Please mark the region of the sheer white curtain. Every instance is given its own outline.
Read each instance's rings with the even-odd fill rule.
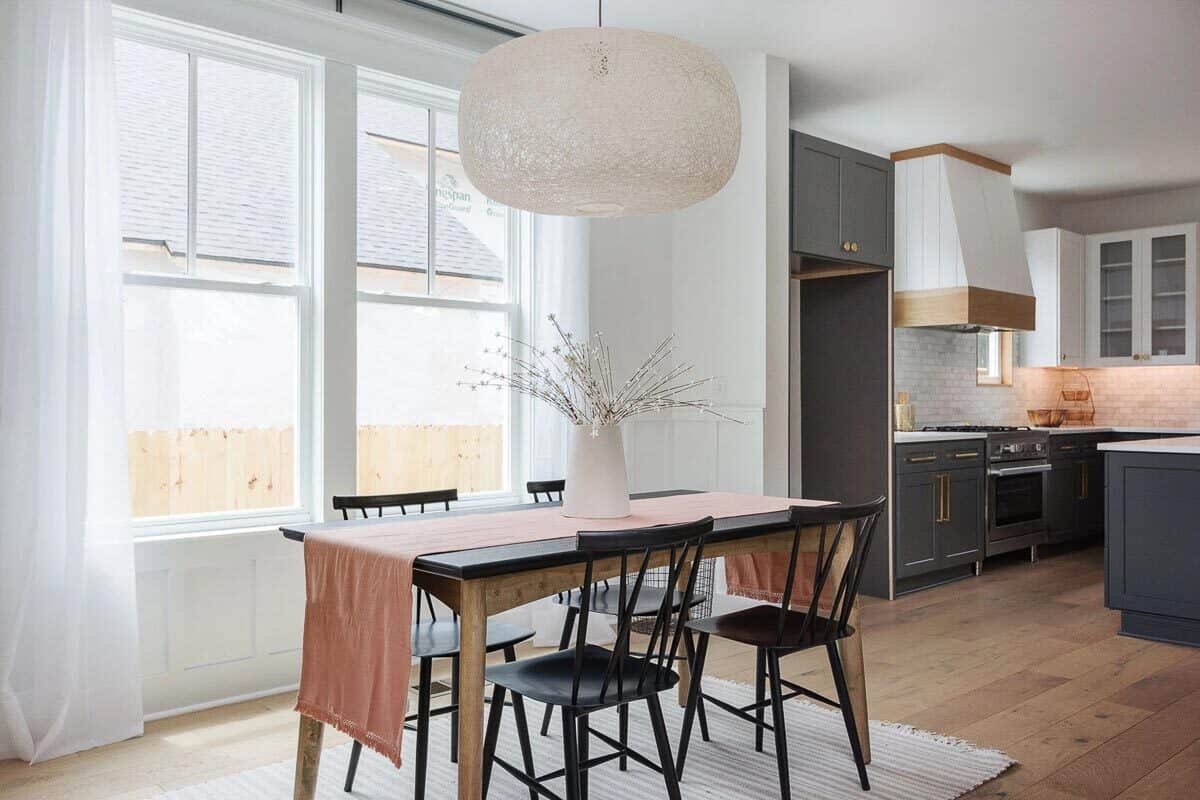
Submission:
[[[540,216],[534,218],[532,334],[535,346],[548,349],[558,343],[557,335],[546,317],[554,313],[560,325],[577,337],[589,336],[589,223],[585,218]],[[531,409],[529,478],[536,480],[558,479],[565,477],[570,425],[563,416],[547,405],[534,401]],[[565,614],[564,607],[545,599],[531,606],[531,625],[536,632],[534,644],[540,646],[558,646]],[[600,619],[594,618],[589,627],[589,640],[600,644],[612,640],[611,628]]]
[[[39,761],[140,734],[143,727],[123,405],[121,281],[110,0],[6,0],[0,4],[0,288],[0,506],[5,518],[0,530],[0,757]]]

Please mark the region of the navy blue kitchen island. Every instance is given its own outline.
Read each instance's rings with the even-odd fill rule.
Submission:
[[[1103,443],[1098,446],[1106,457],[1105,592],[1107,607],[1121,611],[1121,634],[1200,647],[1200,436],[1191,437]]]

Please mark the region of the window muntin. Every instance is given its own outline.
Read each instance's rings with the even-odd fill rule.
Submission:
[[[140,535],[268,524],[311,518],[311,360],[309,287],[312,246],[312,80],[317,61],[308,57],[147,19],[118,16],[115,47],[121,162],[121,203],[127,325],[126,381],[132,506]]]

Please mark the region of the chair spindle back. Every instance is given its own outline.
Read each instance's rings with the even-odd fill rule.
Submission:
[[[376,510],[376,517],[382,517],[385,509],[392,508],[399,508],[402,515],[407,515],[407,506],[417,506],[422,514],[426,512],[426,505],[441,503],[446,511],[450,511],[450,502],[458,500],[458,490],[448,489],[379,495],[336,496],[332,497],[332,508],[341,511],[344,520],[350,520],[350,510],[360,511],[363,519],[369,518],[368,510]],[[437,618],[432,596],[423,589],[416,588],[416,622],[422,622],[422,603],[426,606],[431,620],[436,622]]]
[[[860,505],[835,505],[811,507],[792,506],[789,517],[794,533],[787,577],[781,600],[777,634],[777,646],[783,646],[785,639],[817,644],[835,641],[846,634],[849,618],[857,597],[866,559],[877,524],[886,503],[885,497]],[[798,558],[804,528],[820,527],[813,579],[813,590],[801,628],[790,635],[787,629],[795,586]],[[821,602],[835,566],[839,560],[844,560],[843,572],[832,592],[827,613],[823,613]]]
[[[615,701],[625,700],[625,674],[622,668],[629,656],[635,609],[648,571],[665,559],[669,586],[678,585],[680,577],[686,574],[682,596],[683,607],[690,606],[703,553],[704,538],[713,530],[713,518],[706,518],[692,522],[617,531],[582,531],[577,534],[577,549],[587,554],[584,579],[581,588],[580,618],[576,634],[572,703],[577,702],[586,647],[586,635],[595,566],[597,559],[619,559],[620,569],[616,639],[604,672],[600,695],[601,702],[607,702],[610,688],[615,687]],[[669,590],[656,613],[638,675],[635,692],[643,691],[647,679],[654,676],[656,692],[667,688],[663,681],[677,655],[683,629],[682,625],[671,626],[673,599]]]
[[[557,480],[528,481],[526,485],[526,491],[532,495],[535,503],[545,502],[562,501],[562,497],[565,486],[565,479],[559,479]],[[538,496],[542,494],[546,495],[544,502]],[[557,497],[552,496],[557,492]]]

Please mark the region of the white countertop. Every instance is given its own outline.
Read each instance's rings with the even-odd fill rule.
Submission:
[[[945,441],[955,441],[975,439],[986,439],[987,433],[917,431],[909,432],[895,431],[894,436],[894,443],[899,444],[934,442]]]
[[[1033,430],[1043,431],[1052,436],[1063,435],[1076,435],[1106,433],[1129,433],[1153,435],[1200,436],[1200,428],[1131,427],[1127,426],[1062,426],[1055,428],[1037,427]],[[977,439],[987,438],[985,433],[919,431],[908,432],[896,431],[894,435],[894,444],[900,444]]]
[[[1177,438],[1140,440],[1135,441],[1102,443],[1097,446],[1099,450],[1104,451],[1146,453],[1179,454],[1200,454],[1200,436],[1186,436]]]

